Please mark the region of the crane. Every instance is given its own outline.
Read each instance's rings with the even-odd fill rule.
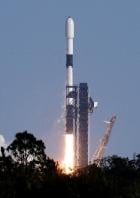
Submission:
[[[107,145],[111,134],[112,129],[116,120],[116,116],[112,116],[110,120],[109,121],[105,121],[105,122],[107,125],[107,127],[105,133],[98,146],[93,156],[93,160],[92,160],[94,164],[95,164],[99,167],[105,151]]]

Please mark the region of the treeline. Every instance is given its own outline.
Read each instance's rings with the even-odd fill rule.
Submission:
[[[33,197],[42,198],[46,197],[85,198],[91,197],[96,198],[140,198],[140,154],[136,155],[133,160],[126,158],[115,156],[108,157],[102,160],[101,166],[100,168],[93,164],[89,165],[89,166],[82,169],[76,170],[73,174],[69,175],[64,174],[60,168],[58,163],[48,157],[45,152],[45,146],[42,140],[38,140],[31,134],[26,131],[21,133],[17,133],[12,143],[5,149],[1,146],[0,157],[0,198],[22,198]]]

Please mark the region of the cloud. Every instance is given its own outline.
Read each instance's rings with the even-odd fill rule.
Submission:
[[[0,134],[0,147],[6,147],[6,144],[4,136]]]

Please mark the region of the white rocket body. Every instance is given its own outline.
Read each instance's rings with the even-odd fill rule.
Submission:
[[[74,89],[73,86],[73,48],[74,30],[74,22],[72,18],[70,17],[68,17],[66,21],[65,32],[66,30],[66,68],[67,72],[66,87],[66,133],[69,134],[73,134],[74,132],[74,113],[73,115],[74,107],[74,97],[72,96],[73,94]]]
[[[74,22],[72,18],[70,17],[68,17],[66,21],[66,59],[67,75],[67,86],[73,86],[73,47],[74,31]]]

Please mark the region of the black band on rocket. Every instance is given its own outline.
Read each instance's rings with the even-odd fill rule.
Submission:
[[[66,57],[66,67],[71,66],[73,67],[73,55],[67,54]]]

